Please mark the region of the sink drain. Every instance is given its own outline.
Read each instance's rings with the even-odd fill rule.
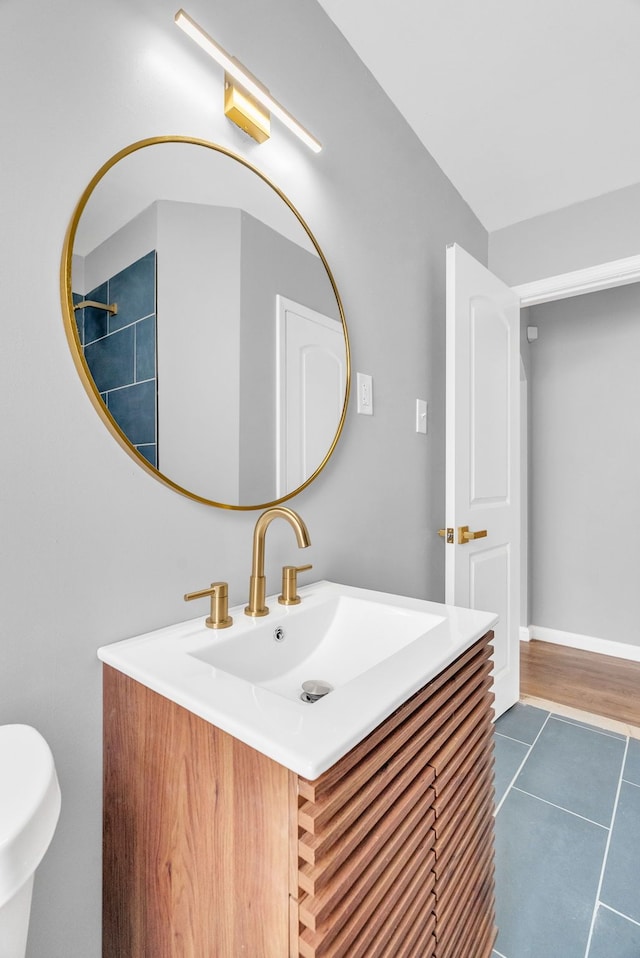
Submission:
[[[320,699],[333,690],[333,688],[328,682],[320,680],[308,680],[302,683],[302,692],[300,697],[303,702],[312,703]]]

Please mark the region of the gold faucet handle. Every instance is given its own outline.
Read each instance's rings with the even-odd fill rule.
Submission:
[[[299,567],[288,565],[282,567],[282,594],[278,597],[278,602],[283,605],[294,605],[301,603],[301,598],[297,593],[297,573],[309,570],[313,567],[310,563]]]
[[[210,614],[205,621],[206,626],[213,629],[222,629],[231,626],[233,622],[233,618],[228,615],[228,584],[225,582],[213,582],[209,589],[202,590],[190,593],[184,594],[184,600],[189,601],[206,597],[211,597],[211,609]]]

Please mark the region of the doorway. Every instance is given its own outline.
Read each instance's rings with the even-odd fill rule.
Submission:
[[[639,287],[618,292],[609,304],[606,291],[640,281],[640,257],[634,257],[517,287],[522,307],[550,304],[550,311],[538,317],[540,338],[528,347],[539,363],[536,379],[539,429],[533,414],[535,489],[522,490],[523,565],[526,565],[530,495],[536,495],[536,522],[531,534],[550,548],[543,565],[539,548],[532,571],[544,600],[530,617],[529,577],[522,576],[521,638],[533,637],[565,646],[640,661],[640,645],[628,640],[639,633],[628,612],[624,615],[620,603],[602,597],[631,595],[636,589],[626,580],[637,566],[631,528],[640,525],[636,495],[638,467],[633,439],[636,402],[623,397],[638,390],[629,357],[638,355],[637,313],[640,309]],[[527,420],[523,417],[522,449],[527,449]],[[555,628],[538,627],[536,613]],[[536,326],[535,308],[523,324]],[[585,293],[597,293],[592,299],[575,301]],[[607,500],[606,522],[599,501]],[[558,461],[558,490],[552,467]],[[616,344],[627,340],[627,354]],[[571,617],[560,614],[571,603]],[[536,626],[534,637],[528,633],[531,623]],[[542,503],[552,503],[544,516]],[[608,327],[602,324],[603,313],[608,317]],[[608,336],[617,329],[617,341]],[[621,536],[621,524],[629,531]]]

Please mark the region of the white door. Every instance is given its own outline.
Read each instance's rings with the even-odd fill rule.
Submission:
[[[340,421],[344,402],[346,375],[346,356],[345,341],[341,322],[303,305],[277,295],[278,324],[277,329],[278,350],[277,377],[277,458],[276,485],[278,498],[299,487],[317,470],[332,446]]]
[[[447,247],[446,368],[446,491],[445,586],[447,603],[500,614],[495,630],[494,675],[495,711],[498,716],[519,699],[520,485],[520,399],[519,297],[458,245]]]

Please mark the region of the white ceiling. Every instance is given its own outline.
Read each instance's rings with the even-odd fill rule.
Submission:
[[[489,232],[494,230],[640,181],[640,0],[318,0]]]

